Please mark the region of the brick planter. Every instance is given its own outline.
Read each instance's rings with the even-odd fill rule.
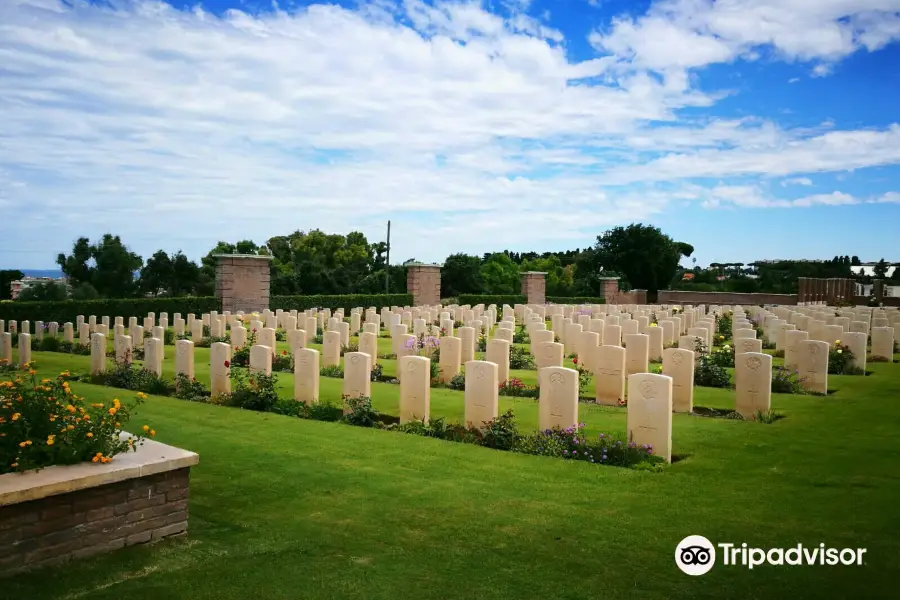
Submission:
[[[0,475],[0,576],[105,553],[124,547],[153,541],[188,532],[189,469],[199,461],[197,454],[148,440],[137,452],[117,455],[112,462],[105,464],[84,463],[77,465],[51,467],[35,472]]]

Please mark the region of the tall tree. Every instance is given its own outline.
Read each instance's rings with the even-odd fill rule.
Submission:
[[[166,251],[159,250],[148,258],[140,273],[139,286],[142,292],[151,296],[166,295],[168,294],[172,284],[173,270],[173,264]]]
[[[874,265],[874,276],[877,278],[882,279],[886,277],[888,265],[883,257]]]
[[[132,296],[136,292],[135,275],[141,268],[143,263],[142,257],[128,250],[119,237],[107,233],[96,243],[91,245],[88,238],[83,237],[76,240],[71,255],[58,254],[57,262],[73,287],[78,288],[85,284],[91,285],[102,297],[121,298]]]
[[[481,293],[483,285],[481,275],[482,259],[477,256],[458,253],[447,257],[441,270],[441,291],[442,297],[453,297],[463,294]]]
[[[623,276],[630,287],[645,289],[652,295],[672,282],[682,256],[690,256],[693,252],[693,247],[686,243],[676,242],[656,227],[640,224],[632,224],[626,227],[616,227],[597,237],[595,260],[599,266],[616,271]]]
[[[521,291],[519,268],[508,255],[501,253],[496,253],[491,255],[485,260],[480,269],[480,276],[483,284],[485,294],[517,294]]]

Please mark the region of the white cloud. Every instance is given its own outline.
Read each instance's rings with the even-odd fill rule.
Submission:
[[[18,224],[35,215],[53,215],[74,236],[115,231],[145,255],[163,244],[183,247],[195,256],[220,239],[254,238],[258,241],[302,227],[345,232],[354,227],[379,238],[388,217],[395,223],[397,254],[438,261],[451,252],[577,244],[594,236],[599,227],[658,215],[673,201],[779,206],[778,201],[754,191],[723,187],[715,193],[683,182],[692,177],[783,176],[900,163],[900,125],[881,130],[785,129],[766,119],[683,118],[680,109],[712,107],[725,94],[700,91],[685,70],[712,61],[733,60],[747,43],[710,35],[713,14],[696,26],[684,12],[687,2],[671,2],[644,21],[620,20],[594,42],[615,53],[578,62],[569,58],[563,33],[523,11],[527,3],[510,3],[511,15],[505,19],[472,2],[375,1],[354,11],[326,4],[254,15],[232,10],[221,18],[203,10],[179,11],[159,2],[111,0],[112,8],[77,1],[70,7],[53,0],[0,0],[0,132],[5,150],[0,156],[0,236],[51,255],[70,243],[55,229],[20,230]],[[871,48],[893,36],[891,27],[872,19],[852,26],[869,33]]]
[[[789,185],[794,185],[811,186],[813,182],[809,178],[805,177],[800,177],[796,178],[792,178],[786,179],[781,182],[781,186],[785,187]]]
[[[771,47],[776,54],[788,60],[839,60],[863,48],[872,51],[900,38],[900,1],[895,0],[709,0],[662,0],[653,3],[645,15],[621,17],[605,32],[595,31],[589,39],[593,45],[633,64],[660,71],[672,68],[690,68],[731,61],[739,57],[756,61],[760,47]],[[819,77],[827,67],[819,64],[815,72]]]
[[[811,72],[811,76],[815,78],[825,77],[831,74],[833,68],[831,64],[821,63],[814,66]]]

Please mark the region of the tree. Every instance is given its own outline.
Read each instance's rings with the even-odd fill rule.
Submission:
[[[59,254],[56,261],[75,289],[82,284],[90,284],[102,297],[113,298],[122,298],[131,297],[136,290],[135,273],[141,269],[143,262],[141,257],[129,251],[118,236],[106,234],[95,244],[90,244],[88,238],[81,237],[74,243],[72,255]]]
[[[24,272],[17,270],[0,270],[0,300],[9,300],[11,297],[11,283],[14,281],[21,280],[24,276]]]
[[[501,253],[496,253],[489,256],[480,269],[480,276],[483,283],[483,293],[488,294],[517,294],[521,291],[519,268],[508,255]]]
[[[482,258],[462,253],[458,253],[449,256],[445,261],[441,271],[441,297],[455,297],[461,294],[472,294],[481,292],[483,285],[481,273]]]
[[[140,273],[139,287],[143,293],[153,296],[164,295],[168,293],[172,283],[173,273],[173,263],[166,252],[160,249],[147,260]]]
[[[886,277],[888,266],[884,258],[881,258],[874,267],[874,274],[875,278],[882,279]]]
[[[54,281],[45,281],[23,289],[19,294],[17,300],[22,301],[59,301],[66,300],[68,296],[68,291],[65,285]]]
[[[859,257],[855,255],[851,257],[851,262],[849,263],[853,266],[860,266],[861,264]]]
[[[654,295],[661,288],[670,284],[675,276],[681,257],[693,252],[693,247],[688,244],[676,242],[656,227],[640,224],[632,224],[626,227],[616,227],[598,236],[596,246],[596,263],[606,269],[618,272],[623,276],[630,287],[644,289]]]

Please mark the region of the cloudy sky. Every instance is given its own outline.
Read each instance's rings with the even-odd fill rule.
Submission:
[[[900,0],[496,0],[492,2],[399,0],[312,2],[93,0],[0,0],[0,267],[45,268],[80,235],[116,233],[145,258],[158,248],[199,258],[219,240],[264,239],[298,229],[361,230],[373,241],[383,239],[386,220],[392,219],[393,258],[441,261],[453,251],[554,250],[588,246],[606,227],[646,221],[695,246],[698,264],[782,257],[819,258],[842,254],[900,262]]]

